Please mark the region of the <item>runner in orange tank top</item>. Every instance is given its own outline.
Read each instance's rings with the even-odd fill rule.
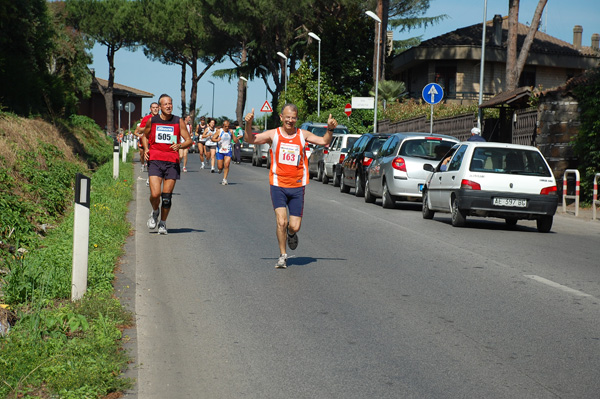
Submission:
[[[271,197],[276,217],[277,227],[277,236],[280,253],[276,268],[287,268],[286,244],[292,250],[296,249],[298,242],[297,232],[300,230],[303,212],[305,187],[308,183],[308,161],[305,151],[306,142],[318,145],[328,145],[332,139],[333,131],[337,126],[337,121],[329,114],[327,132],[322,138],[308,131],[296,128],[298,109],[294,104],[285,104],[280,117],[282,124],[280,128],[268,130],[257,134],[252,134],[252,124],[254,117],[254,108],[245,118],[246,126],[244,140],[250,144],[271,144],[271,165],[269,173]]]

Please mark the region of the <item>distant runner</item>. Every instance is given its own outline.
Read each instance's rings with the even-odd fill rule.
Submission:
[[[232,154],[231,145],[232,140],[237,144],[239,141],[229,128],[229,121],[225,120],[221,129],[212,137],[212,141],[217,142],[218,146],[216,157],[217,161],[218,173],[221,173],[224,169],[224,177],[221,184],[224,185],[228,185],[227,179],[229,172],[229,168]]]
[[[280,115],[282,127],[253,135],[252,130],[252,125],[254,117],[254,108],[245,118],[246,126],[244,139],[248,144],[257,144],[271,143],[271,165],[269,173],[271,198],[276,217],[277,226],[276,230],[280,254],[275,268],[287,268],[287,261],[286,242],[291,250],[295,250],[299,242],[297,233],[300,229],[303,213],[305,187],[309,181],[307,157],[305,151],[306,142],[318,145],[327,145],[331,142],[334,130],[339,123],[329,114],[327,130],[324,136],[320,137],[308,131],[296,128],[298,109],[295,104],[285,104]]]
[[[141,122],[139,123],[134,132],[134,135],[138,137],[139,141],[138,140],[138,145],[140,153],[141,171],[143,172],[146,167],[146,161],[144,155],[144,145],[143,147],[144,134],[143,134],[145,126],[148,120],[153,116],[158,115],[160,110],[159,106],[157,102],[152,102],[150,106],[150,113],[142,118]]]

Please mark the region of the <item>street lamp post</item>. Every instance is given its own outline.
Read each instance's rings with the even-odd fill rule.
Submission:
[[[208,83],[212,84],[213,86],[212,102],[212,106],[211,117],[214,118],[214,98],[215,86],[214,82],[213,82],[209,80]]]
[[[378,97],[378,87],[379,73],[380,51],[380,47],[381,25],[381,20],[376,14],[371,11],[366,11],[366,15],[373,19],[378,23],[377,28],[378,33],[377,40],[377,55],[376,70],[375,89],[375,93],[374,116],[374,122],[373,133],[377,133],[377,119]]]
[[[318,41],[318,116],[320,116],[320,83],[321,79],[320,74],[320,68],[321,48],[321,39],[314,33],[309,31],[308,35],[314,39]]]
[[[284,98],[284,102],[288,103],[287,102],[287,77],[288,61],[288,57],[284,54],[281,52],[277,52],[277,55],[283,59],[285,59],[286,65],[285,64],[284,79],[284,91],[285,93]]]

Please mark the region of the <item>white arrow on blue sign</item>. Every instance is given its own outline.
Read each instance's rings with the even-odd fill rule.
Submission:
[[[424,88],[422,92],[422,96],[425,101],[429,104],[433,105],[438,103],[442,100],[444,93],[442,88],[439,84],[433,83],[428,83]]]

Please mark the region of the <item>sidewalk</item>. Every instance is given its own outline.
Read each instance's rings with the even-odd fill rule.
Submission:
[[[593,216],[593,207],[583,208],[580,205],[578,212],[578,216],[575,216],[575,205],[571,204],[566,206],[566,212],[563,212],[562,202],[559,202],[556,212],[555,216],[558,216],[573,219],[590,222],[600,223],[600,209],[597,207],[596,216],[596,220],[592,220]]]

